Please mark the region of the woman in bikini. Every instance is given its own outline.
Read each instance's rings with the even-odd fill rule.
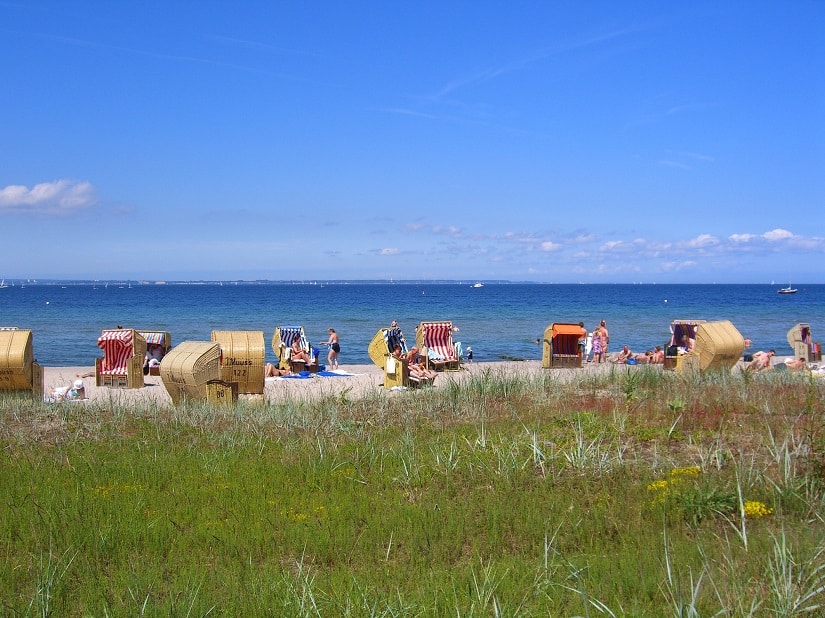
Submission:
[[[328,363],[331,369],[338,369],[338,356],[340,352],[339,337],[333,328],[328,329],[329,336],[327,341],[322,343],[321,345],[326,345],[330,346],[328,356]]]

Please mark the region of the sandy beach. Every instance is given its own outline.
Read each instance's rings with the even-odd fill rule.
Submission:
[[[314,400],[345,395],[351,399],[361,398],[375,391],[386,392],[383,386],[383,371],[374,365],[341,365],[341,371],[350,375],[331,377],[313,377],[305,379],[287,378],[266,378],[264,400],[275,401],[285,398]],[[500,375],[527,375],[542,372],[552,372],[561,378],[579,376],[587,373],[604,372],[612,370],[631,371],[639,367],[608,363],[587,363],[580,369],[542,369],[540,360],[513,361],[466,363],[460,372],[440,372],[434,382],[434,388],[443,388],[451,381],[459,382],[488,370]],[[137,389],[97,387],[93,376],[82,378],[88,400],[94,402],[131,403],[155,403],[170,406],[171,400],[159,376],[144,376],[144,387]],[[44,372],[44,393],[48,396],[55,387],[69,385],[81,376],[93,372],[93,367],[45,367]],[[241,395],[241,399],[257,397]]]

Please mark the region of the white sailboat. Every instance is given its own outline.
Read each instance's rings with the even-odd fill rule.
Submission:
[[[5,279],[2,279],[2,281],[0,281],[0,288],[5,288],[9,287],[9,286],[5,284]]]
[[[784,288],[780,288],[777,292],[777,293],[782,294],[794,294],[798,291],[796,290],[798,289],[792,288],[790,281],[788,286]]]

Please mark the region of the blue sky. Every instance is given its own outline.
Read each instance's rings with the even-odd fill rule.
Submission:
[[[305,2],[61,2],[0,0],[0,145],[0,277],[114,279],[501,279],[558,282],[823,282],[825,243],[825,2],[541,2]]]

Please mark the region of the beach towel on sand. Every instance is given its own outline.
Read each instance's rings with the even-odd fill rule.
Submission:
[[[361,375],[338,370],[333,371],[320,371],[315,373],[311,373],[306,371],[302,371],[298,373],[281,376],[274,379],[309,379],[315,377],[347,377]]]

